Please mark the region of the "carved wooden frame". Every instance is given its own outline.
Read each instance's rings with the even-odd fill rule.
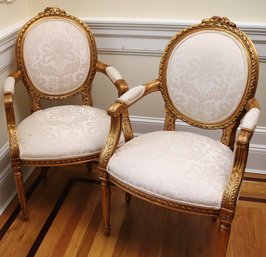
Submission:
[[[66,13],[65,11],[55,7],[47,7],[44,11],[40,13],[25,24],[19,33],[16,45],[16,53],[18,69],[8,76],[14,78],[14,87],[18,81],[22,79],[30,96],[32,113],[33,112],[41,109],[40,99],[59,100],[71,97],[77,94],[82,94],[82,105],[92,105],[91,88],[91,84],[96,72],[100,72],[109,77],[109,78],[118,91],[118,97],[128,90],[128,84],[122,79],[114,81],[107,74],[106,69],[110,66],[97,60],[97,51],[95,41],[89,27],[79,19]],[[27,30],[34,24],[40,20],[53,18],[57,18],[70,20],[79,26],[86,32],[91,52],[91,66],[86,81],[78,89],[64,95],[51,95],[45,94],[39,91],[34,87],[25,70],[25,67],[23,61],[23,41],[27,34]],[[99,161],[100,153],[94,154],[88,156],[82,157],[71,158],[63,160],[21,160],[16,128],[16,123],[14,107],[14,93],[10,92],[5,92],[4,97],[4,102],[6,117],[9,142],[10,154],[12,166],[14,173],[20,204],[22,208],[21,216],[24,220],[28,220],[29,216],[27,209],[21,168],[23,165],[30,166],[59,166],[83,163],[86,162]],[[132,137],[132,131],[129,122],[128,114],[123,114],[123,128],[126,128],[124,133],[126,140]]]
[[[105,146],[101,153],[99,165],[99,176],[101,180],[104,226],[104,230],[106,234],[110,234],[110,183],[112,183],[129,193],[154,204],[175,210],[210,216],[219,222],[217,249],[216,257],[225,257],[230,233],[231,225],[234,215],[241,183],[246,165],[249,148],[249,143],[254,131],[248,129],[242,128],[235,139],[236,132],[242,118],[249,109],[254,108],[259,108],[259,104],[254,97],[257,85],[258,75],[258,58],[256,50],[251,40],[230,21],[229,22],[228,18],[215,16],[211,18],[203,20],[200,24],[187,28],[174,36],[166,48],[162,58],[159,73],[159,78],[144,85],[146,93],[135,99],[135,102],[150,93],[160,90],[165,102],[165,111],[166,113],[164,130],[175,130],[175,121],[178,118],[194,126],[206,129],[222,129],[223,133],[221,138],[221,142],[229,147],[233,150],[235,146],[235,154],[232,171],[230,178],[224,192],[220,209],[209,208],[170,201],[164,199],[139,190],[128,185],[109,174],[106,168],[109,160],[116,149],[121,132],[121,118],[123,114],[128,112],[128,108],[133,104],[127,104],[119,99],[109,108],[108,112],[111,117],[111,126],[108,138]],[[175,109],[172,103],[165,87],[165,72],[166,68],[165,63],[168,61],[171,50],[176,41],[189,35],[197,31],[206,29],[221,30],[232,35],[241,42],[245,50],[249,65],[248,68],[248,80],[244,94],[235,112],[227,119],[219,123],[205,124],[195,121],[183,115]]]

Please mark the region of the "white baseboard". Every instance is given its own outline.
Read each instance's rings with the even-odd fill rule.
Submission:
[[[248,161],[246,170],[252,173],[266,174],[266,127],[257,127],[251,141]],[[139,135],[147,133],[154,131],[163,130],[164,120],[163,118],[150,117],[136,116],[130,116],[130,117],[135,135]],[[185,131],[202,134],[203,135],[208,136],[214,139],[219,140],[222,131],[216,130],[211,131],[193,127],[181,121],[176,121],[176,130]]]
[[[0,151],[0,168],[1,166],[0,173],[0,215],[1,215],[17,193],[17,192],[14,180],[13,173],[10,161],[9,162],[8,149],[8,144],[5,144]],[[28,168],[28,167],[23,169],[23,177],[24,181],[26,181],[32,172],[34,168]]]

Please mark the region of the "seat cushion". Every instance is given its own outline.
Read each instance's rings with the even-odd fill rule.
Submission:
[[[35,112],[22,121],[17,128],[18,139],[20,151],[20,158],[23,160],[62,160],[70,158],[83,157],[99,153],[105,143],[109,131],[110,123],[110,119],[105,111],[89,106],[82,106],[68,105],[66,106],[61,106],[53,107]]]
[[[108,173],[120,181],[136,189],[161,198],[181,203],[210,208],[219,209],[221,205],[222,196],[227,182],[232,169],[233,159],[233,152],[226,146],[217,141],[204,136],[186,132],[166,131],[159,131],[140,136],[128,142],[119,148],[111,158],[107,167]]]

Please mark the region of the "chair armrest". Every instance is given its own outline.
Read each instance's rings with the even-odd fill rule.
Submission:
[[[107,165],[109,160],[117,147],[122,130],[123,129],[125,136],[126,141],[133,137],[132,130],[128,117],[128,107],[144,96],[148,94],[159,90],[160,83],[157,79],[148,83],[133,88],[126,92],[123,96],[119,97],[115,103],[108,109],[108,113],[111,117],[111,124],[109,132],[106,143],[101,152],[99,164],[98,173],[99,177],[103,180],[107,179],[107,174],[105,169]],[[130,126],[129,129],[125,127]]]
[[[7,127],[9,140],[10,154],[13,158],[19,158],[19,153],[17,137],[16,130],[16,124],[14,108],[13,100],[16,82],[21,78],[21,73],[20,71],[16,71],[12,73],[6,78],[6,79],[4,83],[4,104],[6,116]]]
[[[10,77],[7,77],[4,83],[4,94],[12,94],[13,96],[14,92],[15,80],[14,78],[9,76]]]
[[[253,131],[254,131],[258,121],[260,113],[260,107],[258,101],[254,98],[253,98],[248,102],[247,107],[247,112],[243,118],[240,125],[241,129],[247,129]]]
[[[114,104],[108,109],[108,114],[111,116],[118,116],[125,110],[126,110],[132,105],[147,94],[158,91],[160,83],[159,80],[154,80],[152,81],[147,83],[143,85],[141,85],[134,87],[129,90],[116,100]]]
[[[100,72],[106,75],[112,82],[114,84],[118,91],[118,96],[120,96],[128,90],[128,86],[124,79],[123,80],[122,76],[119,71],[112,66],[108,65],[98,61],[96,65],[96,71]]]

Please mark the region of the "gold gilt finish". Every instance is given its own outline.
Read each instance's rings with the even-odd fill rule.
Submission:
[[[59,100],[71,97],[77,94],[82,94],[82,105],[92,105],[91,88],[91,84],[96,72],[101,72],[107,76],[106,69],[109,65],[97,61],[97,51],[95,41],[89,27],[79,19],[58,8],[48,7],[42,12],[25,24],[19,33],[16,45],[16,55],[18,70],[10,74],[9,76],[14,78],[17,83],[21,78],[26,87],[30,97],[31,103],[31,109],[33,112],[41,109],[40,99]],[[64,95],[60,95],[44,94],[37,89],[30,79],[26,71],[23,56],[23,44],[29,29],[41,20],[45,20],[56,19],[64,19],[76,24],[87,36],[88,43],[90,50],[90,69],[84,84],[77,89]],[[55,166],[68,165],[94,161],[99,161],[99,154],[93,154],[89,156],[62,160],[21,160],[19,146],[17,137],[14,107],[14,94],[8,91],[4,96],[4,103],[6,115],[11,161],[18,193],[19,200],[22,207],[21,216],[24,220],[28,220],[29,216],[27,208],[23,183],[23,176],[21,168],[23,165],[30,166],[45,166]],[[123,128],[126,128],[124,133],[126,140],[132,137],[131,125],[129,123],[128,115],[126,112],[123,116]],[[112,82],[118,91],[118,97],[128,90],[127,83],[122,79]]]
[[[101,180],[102,198],[105,234],[110,234],[110,188],[109,184],[112,183],[129,193],[147,201],[170,209],[186,212],[211,216],[213,221],[218,222],[218,229],[217,252],[216,257],[225,257],[230,233],[231,225],[234,215],[241,183],[245,169],[249,148],[249,143],[252,137],[253,131],[246,129],[241,129],[237,136],[235,136],[241,119],[247,111],[254,107],[259,108],[259,104],[254,97],[256,89],[258,76],[258,58],[256,50],[252,42],[244,33],[237,29],[236,25],[226,18],[217,16],[203,20],[202,23],[188,28],[175,35],[166,48],[161,61],[159,74],[159,78],[144,85],[146,91],[135,102],[149,93],[160,90],[163,96],[165,103],[165,121],[164,130],[175,130],[175,120],[178,118],[194,126],[206,129],[222,129],[223,133],[221,139],[222,143],[229,146],[235,153],[232,171],[229,181],[224,192],[220,209],[209,208],[174,202],[140,191],[137,189],[129,186],[116,178],[111,176],[106,170],[107,165],[110,158],[116,149],[122,128],[121,121],[123,114],[128,112],[128,108],[133,104],[128,105],[119,99],[109,108],[108,112],[111,117],[111,126],[108,138],[100,157],[99,170],[99,176]],[[165,75],[168,61],[172,51],[177,42],[191,34],[203,30],[218,30],[232,35],[241,42],[245,51],[248,62],[248,79],[243,96],[235,112],[229,118],[218,123],[204,124],[196,121],[185,116],[176,109],[170,99],[165,83]]]

